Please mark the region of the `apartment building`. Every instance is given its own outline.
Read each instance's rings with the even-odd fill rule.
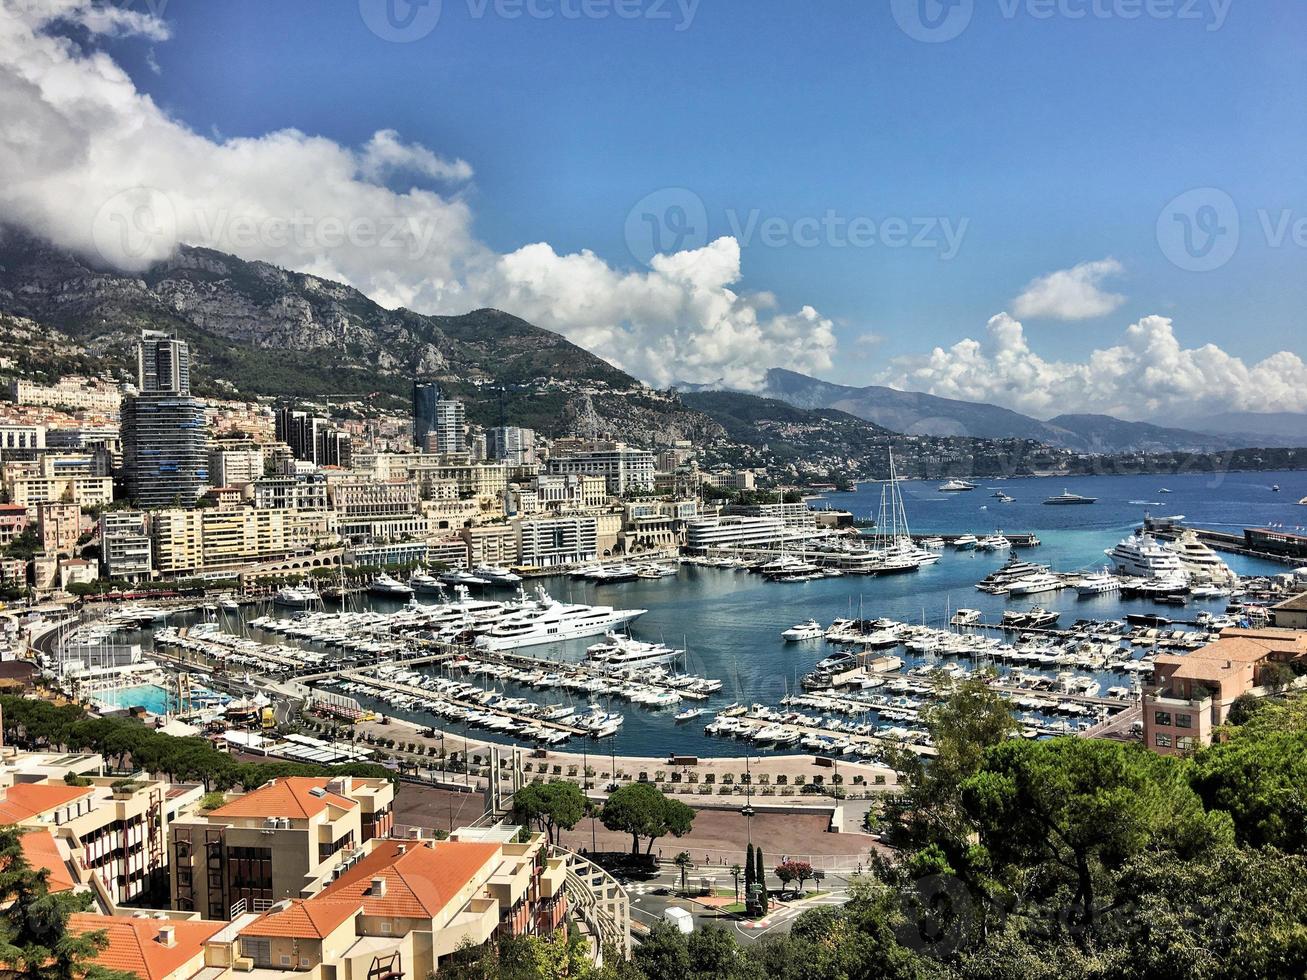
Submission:
[[[418,484],[412,480],[394,480],[387,482],[360,480],[345,480],[330,484],[330,498],[338,517],[340,536],[352,541],[377,540],[393,540],[406,537],[425,537],[430,525],[421,510],[421,499]]]
[[[1155,659],[1154,684],[1146,691],[1142,702],[1145,746],[1159,754],[1182,755],[1211,742],[1214,730],[1227,721],[1229,711],[1235,700],[1246,693],[1261,697],[1269,692],[1265,684],[1272,664],[1307,664],[1307,631],[1270,628],[1225,630],[1217,641],[1184,655],[1159,654]]]
[[[155,566],[160,573],[173,575],[234,569],[255,562],[307,551],[317,542],[334,540],[336,533],[334,515],[327,512],[305,512],[247,507],[231,507],[194,510],[173,509],[156,512],[150,516],[151,541]]]
[[[283,476],[257,479],[252,486],[252,501],[255,507],[289,509],[308,511],[327,510],[330,505],[327,480],[320,473],[303,477]]]
[[[289,777],[272,781],[207,813],[174,823],[171,833],[171,888],[174,908],[226,920],[246,911],[264,912],[277,901],[311,895],[314,883],[371,838],[388,834],[393,818],[393,788],[388,780],[315,777]]]
[[[14,478],[9,484],[12,503],[31,508],[44,503],[64,501],[80,507],[99,507],[107,505],[113,501],[113,479],[107,476],[51,475],[31,475]]]
[[[546,462],[546,473],[557,475],[590,475],[604,477],[610,495],[619,496],[640,492],[651,492],[654,488],[655,460],[652,452],[627,446],[621,443],[611,443],[552,457]]]
[[[83,516],[80,507],[71,503],[56,502],[37,505],[37,533],[44,551],[50,554],[73,555],[82,531]]]
[[[153,548],[144,512],[135,510],[104,511],[100,518],[99,529],[101,548],[101,570],[104,577],[130,580],[149,577],[153,569]]]
[[[209,451],[208,467],[210,481],[217,486],[245,485],[263,478],[265,459],[262,446],[250,440],[222,440],[213,444]]]
[[[28,425],[0,424],[0,451],[9,450],[24,450],[41,449],[45,447],[46,430],[44,426]]]
[[[18,504],[0,504],[0,546],[7,546],[17,537],[21,536],[27,529],[29,522],[29,513],[26,506]]]
[[[526,518],[515,521],[518,557],[517,564],[523,567],[535,567],[540,568],[579,563],[594,560],[599,554],[598,543],[599,531],[597,518],[592,515],[566,515],[547,518]]]
[[[460,533],[467,549],[467,560],[471,567],[487,566],[511,567],[520,565],[516,525],[507,523],[498,523],[464,528]]]
[[[704,517],[691,520],[686,524],[686,549],[696,553],[704,553],[711,549],[726,548],[774,547],[784,538],[786,529],[782,520],[777,517],[761,517],[731,516],[727,517]]]
[[[39,406],[108,415],[118,415],[122,396],[118,385],[98,379],[93,379],[67,375],[54,384],[45,385],[26,379],[18,379],[10,383],[10,396],[16,404]]]

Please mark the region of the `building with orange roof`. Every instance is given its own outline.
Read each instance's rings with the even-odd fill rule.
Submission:
[[[69,865],[72,855],[66,844],[55,837],[48,829],[43,828],[22,833],[19,843],[28,865],[34,870],[47,872],[46,885],[49,892],[54,893],[70,892],[82,888],[81,883],[75,876]]]
[[[1156,656],[1152,684],[1143,697],[1144,744],[1159,754],[1182,755],[1211,742],[1215,728],[1226,723],[1231,705],[1242,695],[1263,696],[1271,692],[1266,682],[1280,673],[1273,665],[1307,665],[1307,631],[1278,628],[1226,629],[1214,643],[1182,655],[1165,654]]]
[[[45,824],[59,825],[90,810],[92,789],[88,787],[72,786],[60,783],[29,782],[12,785],[0,791],[0,824],[12,824],[26,826]]]
[[[132,974],[145,980],[187,980],[206,966],[206,944],[228,924],[222,922],[135,917],[127,918],[78,913],[70,917],[68,929],[75,934],[104,932],[107,943],[94,959],[99,966]]]
[[[316,890],[316,881],[373,837],[388,833],[392,824],[394,789],[389,780],[346,777],[288,777],[274,780],[211,811],[173,824],[170,837],[170,883],[173,908],[198,912],[212,919],[229,919],[243,911],[262,912],[283,899],[308,897]]]

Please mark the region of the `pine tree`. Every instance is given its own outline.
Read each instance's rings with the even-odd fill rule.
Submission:
[[[757,847],[754,856],[756,861],[755,874],[755,879],[760,888],[761,903],[763,912],[766,913],[769,907],[769,898],[767,890],[763,853],[761,847]]]

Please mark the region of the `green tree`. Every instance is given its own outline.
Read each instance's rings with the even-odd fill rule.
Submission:
[[[89,911],[92,905],[91,892],[49,893],[47,869],[34,870],[26,861],[21,844],[21,832],[13,828],[0,829],[0,903],[7,903],[0,915],[0,961],[4,970],[32,980],[131,980],[130,974],[113,971],[97,965],[94,961],[107,942],[104,931],[74,932],[67,927],[73,913]]]
[[[693,865],[691,857],[688,852],[682,851],[677,854],[673,860],[673,864],[680,871],[681,889],[682,895],[688,891],[688,871]]]
[[[536,825],[545,833],[550,843],[557,845],[561,831],[573,829],[587,813],[587,800],[580,787],[570,781],[555,780],[550,782],[527,784],[513,796],[514,819],[519,823]]]
[[[731,865],[729,871],[734,883],[734,894],[735,902],[738,904],[740,900],[740,889],[741,879],[744,875],[744,871],[739,863]]]
[[[1085,930],[1093,930],[1102,902],[1115,900],[1108,871],[1147,848],[1164,848],[1183,858],[1233,837],[1229,818],[1223,814],[1208,814],[1187,780],[1183,761],[1157,756],[1138,746],[1084,738],[1067,737],[1035,743],[1015,739],[989,749],[980,772],[963,782],[963,803],[979,833],[980,846],[970,855],[971,864],[991,870],[1008,891],[1028,890],[1036,880],[1047,895],[1060,888],[1068,895],[1069,920]]]
[[[691,830],[694,818],[694,810],[680,801],[670,799],[650,783],[632,783],[613,792],[604,804],[600,818],[606,829],[632,834],[632,855],[639,855],[641,838],[647,838],[646,854],[651,853],[655,841],[662,836],[682,837]]]

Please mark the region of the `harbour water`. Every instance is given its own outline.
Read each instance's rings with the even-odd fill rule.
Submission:
[[[594,753],[651,756],[673,753],[707,756],[739,754],[739,744],[703,734],[715,708],[734,702],[775,705],[797,689],[798,679],[836,649],[822,640],[786,644],[780,631],[812,617],[825,625],[838,617],[888,618],[943,627],[959,606],[982,610],[986,622],[996,623],[1005,608],[1028,608],[1037,604],[1062,613],[1062,626],[1079,619],[1118,619],[1130,612],[1160,612],[1178,621],[1191,620],[1201,610],[1222,611],[1227,600],[1194,601],[1185,609],[1169,609],[1112,595],[1083,600],[1072,590],[1013,600],[976,591],[974,584],[1004,563],[1007,553],[961,552],[949,548],[939,562],[914,574],[875,578],[853,576],[780,584],[746,572],[685,565],[676,577],[597,586],[561,577],[534,580],[557,598],[649,610],[632,628],[633,636],[688,649],[685,670],[724,681],[722,690],[707,702],[708,714],[678,726],[673,710],[649,711],[620,701],[611,706],[626,717],[619,734],[600,743],[579,739],[570,747],[579,751],[584,740]],[[1036,532],[1042,544],[1019,555],[1061,571],[1092,570],[1106,564],[1104,552],[1139,525],[1145,515],[1185,515],[1187,524],[1221,529],[1279,523],[1291,529],[1307,521],[1307,508],[1295,503],[1307,493],[1307,473],[1236,473],[1222,475],[1142,476],[979,481],[976,491],[942,494],[936,484],[904,483],[903,491],[913,532],[936,533]],[[854,493],[830,495],[829,504],[864,518],[879,509],[880,485],[868,485]],[[578,662],[597,637],[526,650],[532,656]],[[1227,554],[1227,562],[1242,575],[1286,572],[1286,566]],[[581,697],[556,690],[540,691],[508,685],[508,693],[551,704]],[[1041,502],[1065,489],[1098,499],[1090,506],[1055,507]],[[376,609],[399,608],[399,602],[368,597],[364,602]],[[1001,485],[1015,501],[1003,504],[993,495]],[[385,703],[359,698],[367,706],[391,714]],[[1119,676],[1102,676],[1103,686],[1128,683]],[[418,712],[409,720],[431,725],[437,720]],[[899,649],[909,668],[921,660]],[[473,729],[471,737],[490,740],[497,736]]]

